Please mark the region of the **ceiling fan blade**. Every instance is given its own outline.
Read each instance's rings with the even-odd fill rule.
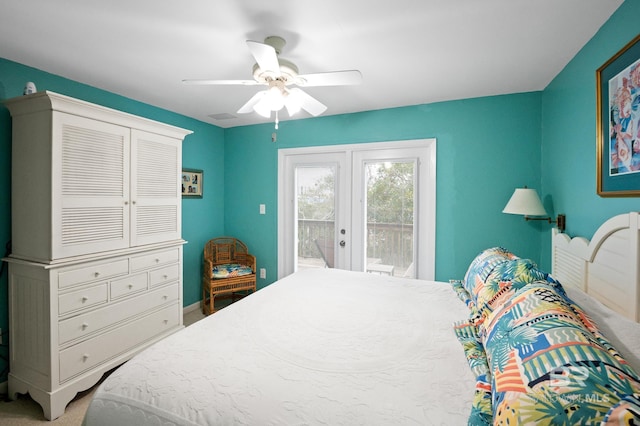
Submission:
[[[254,41],[248,40],[247,44],[254,58],[263,72],[270,71],[268,72],[274,73],[275,77],[280,77],[280,66],[275,48],[266,44]]]
[[[323,113],[327,108],[326,106],[308,94],[300,89],[296,88],[289,89],[289,95],[294,97],[300,104],[301,108],[308,112],[313,116],[317,116]]]
[[[294,82],[295,84],[303,87],[318,86],[329,86],[352,85],[356,85],[362,83],[362,74],[357,70],[346,70],[344,71],[340,71],[299,75],[298,75]]]
[[[261,84],[254,80],[215,80],[205,79],[201,80],[193,79],[186,79],[181,81],[188,85],[256,85]]]
[[[267,92],[268,91],[261,91],[257,93],[236,112],[239,113],[248,113],[253,112],[253,108],[257,103],[261,101],[264,96]]]

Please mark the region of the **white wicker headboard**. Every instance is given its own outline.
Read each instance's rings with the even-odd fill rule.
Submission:
[[[640,323],[640,212],[632,212],[613,217],[602,224],[595,233],[591,241],[580,237],[571,238],[554,228],[552,235],[552,276],[566,286],[578,287],[613,310],[630,319]]]

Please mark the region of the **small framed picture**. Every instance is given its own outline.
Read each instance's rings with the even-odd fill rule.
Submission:
[[[182,196],[184,197],[203,198],[203,171],[195,169],[187,169],[183,168],[181,176],[181,188]]]

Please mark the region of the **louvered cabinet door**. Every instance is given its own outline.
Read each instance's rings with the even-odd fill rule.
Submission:
[[[64,113],[54,112],[53,119],[52,157],[53,191],[52,204],[53,226],[53,259],[130,247],[130,128]]]
[[[132,154],[131,177],[131,245],[136,246],[180,239],[181,235],[181,192],[179,186],[179,182],[181,171],[181,140],[161,135],[133,129],[131,133]]]

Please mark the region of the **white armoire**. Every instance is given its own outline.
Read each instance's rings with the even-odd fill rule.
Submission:
[[[10,370],[8,380],[9,397],[14,398],[20,393],[27,393],[42,406],[46,419],[58,418],[76,394],[94,385],[104,373],[122,363],[147,346],[182,328],[182,259],[180,174],[182,141],[190,131],[46,91],[11,99],[5,102],[12,116],[12,252],[6,260],[9,265],[9,320]]]

